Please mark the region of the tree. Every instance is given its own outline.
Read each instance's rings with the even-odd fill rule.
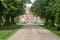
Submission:
[[[11,25],[9,24],[14,23],[14,19],[15,17],[23,14],[24,13],[24,9],[23,0],[2,0],[2,3],[5,9],[4,8],[5,20],[5,25]],[[10,23],[10,19],[11,17],[11,21]]]
[[[2,4],[2,1],[0,0],[0,25],[1,27],[2,18],[4,7]]]
[[[55,0],[37,0],[33,5],[31,8],[31,10],[33,13],[34,14],[41,17],[42,19],[43,17],[46,21],[45,20],[45,25],[49,25],[53,27],[54,25],[55,27],[55,16],[57,12],[57,1]],[[36,7],[36,5],[37,5],[37,6]]]

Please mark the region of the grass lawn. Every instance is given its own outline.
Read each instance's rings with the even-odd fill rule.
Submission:
[[[1,26],[0,29],[0,40],[6,40],[8,38],[15,32],[20,28],[22,27],[18,25],[13,25],[11,26]]]
[[[59,31],[55,30],[58,28],[56,27],[52,27],[45,25],[40,25],[42,26],[54,33],[59,36],[60,36],[60,31]]]
[[[59,37],[60,35],[60,31],[51,31],[54,33],[58,35]]]

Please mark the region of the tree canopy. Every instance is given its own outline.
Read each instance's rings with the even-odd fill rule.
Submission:
[[[59,11],[60,7],[59,9],[60,3],[59,4],[60,1],[58,0],[36,0],[36,1],[31,8],[31,11],[34,15],[39,16],[44,19],[45,19],[45,24],[48,25],[54,26],[56,23],[60,24],[60,17],[59,19],[60,15],[60,9]],[[57,20],[56,21],[56,19],[57,19]]]
[[[14,22],[14,18],[25,13],[25,11],[23,1],[25,0],[0,0],[0,10],[1,8],[0,12],[2,18],[2,16],[5,15],[5,24],[8,25],[10,24],[10,17],[11,19],[12,24]],[[2,19],[1,17],[0,19],[1,21]],[[0,21],[0,23],[1,23],[1,22]]]

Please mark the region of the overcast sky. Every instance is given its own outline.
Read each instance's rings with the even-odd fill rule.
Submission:
[[[31,0],[31,1],[32,3],[29,4],[26,4],[27,7],[31,7],[33,5],[31,4],[34,3],[36,0]]]
[[[32,4],[33,3],[37,0],[31,0]]]

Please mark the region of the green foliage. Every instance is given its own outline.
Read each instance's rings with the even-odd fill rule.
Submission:
[[[31,1],[29,0],[23,0],[23,2],[24,4],[29,3],[31,3]]]
[[[22,10],[24,10],[23,7],[23,2],[20,0],[19,1],[15,0],[4,0],[3,3],[4,8],[5,6],[5,10],[4,11],[8,14],[12,15],[13,16],[17,16],[23,14],[24,11]],[[22,11],[23,11],[23,12],[22,12]]]
[[[18,16],[21,15],[25,13],[24,5],[23,1],[24,3],[24,0],[0,0],[0,10],[1,8],[0,12],[1,16],[5,16],[5,24],[10,24],[10,18],[13,19]],[[1,23],[2,18],[0,16],[0,25]],[[9,16],[8,17],[8,15],[9,15]],[[11,21],[12,21],[12,20],[11,19]],[[14,21],[15,20],[13,20],[13,21]]]
[[[54,26],[56,22],[58,23],[59,22],[60,23],[60,18],[59,18],[60,17],[60,8],[59,7],[60,7],[60,3],[59,3],[60,2],[59,0],[36,0],[36,2],[33,4],[33,6],[31,7],[31,11],[33,14],[37,16],[40,16],[41,18],[44,18],[47,21],[45,23],[51,25],[51,26]],[[56,19],[58,19],[56,20]],[[57,22],[57,21],[59,21]],[[56,14],[57,14],[57,15]]]

